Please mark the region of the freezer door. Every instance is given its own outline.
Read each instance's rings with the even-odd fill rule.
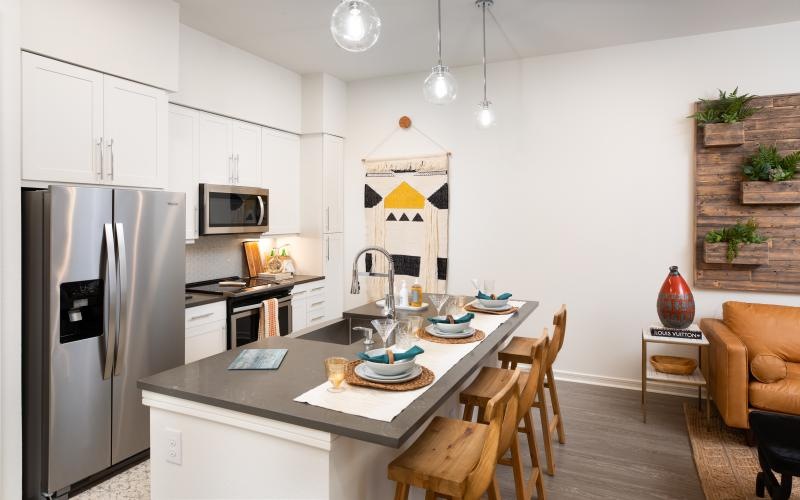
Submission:
[[[185,194],[155,191],[114,190],[114,222],[118,250],[120,294],[120,326],[113,382],[112,425],[112,463],[117,463],[149,447],[149,414],[141,399],[141,393],[136,384],[139,379],[183,364],[184,357],[185,219]]]
[[[52,492],[68,486],[110,466],[111,434],[111,378],[104,379],[107,337],[114,334],[114,311],[107,306],[114,304],[113,265],[109,276],[106,269],[106,248],[113,248],[113,241],[106,241],[105,234],[111,235],[112,211],[112,190],[99,188],[50,187],[50,212],[44,216],[44,251],[50,253],[43,260],[49,267],[45,280],[48,315],[45,349],[44,377],[47,411],[47,434],[45,441],[48,468],[46,490]],[[101,313],[92,311],[98,297],[102,297]]]

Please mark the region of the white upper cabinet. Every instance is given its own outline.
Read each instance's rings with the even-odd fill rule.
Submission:
[[[201,183],[220,184],[233,184],[233,160],[231,150],[231,120],[220,116],[207,113],[200,113],[199,134],[199,179]]]
[[[339,137],[323,134],[323,233],[338,233],[343,231],[343,139]]]
[[[262,178],[261,172],[262,152],[262,144],[261,131],[262,127],[241,121],[232,120],[232,145],[234,180],[234,184],[253,187],[260,187]]]
[[[291,234],[300,232],[300,138],[296,135],[265,128],[262,128],[262,186],[269,190],[269,234]]]
[[[341,233],[324,234],[324,243],[323,267],[324,275],[326,279],[325,297],[326,319],[334,319],[342,317],[344,302],[344,294],[345,290],[344,281],[344,260],[343,237]]]
[[[164,91],[104,74],[104,129],[106,165],[105,177],[116,185],[157,188],[165,188],[167,184],[168,132],[168,102]]]
[[[28,53],[22,53],[23,96],[22,103],[22,179],[32,181],[107,184],[135,187],[164,188],[167,183],[167,101],[165,91]]]
[[[170,105],[169,116],[169,179],[168,190],[186,193],[186,240],[193,240],[199,237],[199,189],[198,185],[199,171],[199,115],[197,111],[179,106]]]
[[[103,134],[103,75],[93,71],[27,53],[22,53],[22,178],[26,180],[83,183],[101,182],[101,142]]]

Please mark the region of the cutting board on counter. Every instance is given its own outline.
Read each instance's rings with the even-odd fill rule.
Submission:
[[[267,271],[267,270],[261,257],[258,241],[243,241],[243,246],[249,272],[249,276],[256,276]]]

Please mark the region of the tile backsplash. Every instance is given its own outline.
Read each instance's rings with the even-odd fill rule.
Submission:
[[[247,276],[248,272],[243,250],[242,243],[248,239],[237,235],[220,235],[218,236],[203,236],[198,238],[195,243],[186,245],[186,279],[187,283],[202,281],[231,276]]]

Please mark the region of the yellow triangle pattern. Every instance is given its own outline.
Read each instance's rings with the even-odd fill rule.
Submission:
[[[392,191],[384,200],[384,207],[387,209],[423,209],[425,205],[425,197],[412,187],[406,182],[402,182],[399,186]]]

